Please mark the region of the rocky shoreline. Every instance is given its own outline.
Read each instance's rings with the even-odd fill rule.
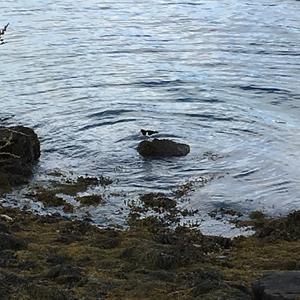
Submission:
[[[296,286],[298,284],[300,245],[300,211],[294,212],[285,217],[273,219],[265,217],[261,212],[252,213],[250,220],[239,222],[237,226],[251,226],[256,234],[249,237],[228,238],[204,235],[197,229],[178,225],[177,215],[191,213],[177,209],[176,201],[163,194],[142,194],[138,203],[129,203],[128,229],[123,230],[97,227],[86,220],[75,220],[57,215],[39,216],[24,210],[0,206],[0,299],[63,299],[241,299],[296,299],[298,292],[288,284],[281,286],[280,290],[272,288],[272,284],[282,278],[294,278]],[[0,185],[2,195],[10,191],[13,186],[26,183],[32,174],[32,168],[40,153],[38,140],[35,134],[27,129],[17,130],[21,127],[14,127],[6,130],[1,127],[0,134],[1,148]],[[92,185],[108,185],[112,182],[107,178],[79,177],[76,181],[63,183],[50,189],[40,189],[31,195],[34,200],[52,206],[61,206],[68,210],[73,209],[56,194],[62,192],[74,195]],[[91,205],[104,201],[100,196],[77,198],[81,205]],[[25,173],[15,171],[20,165],[25,168]],[[19,140],[23,141],[21,147],[14,147]],[[149,210],[163,215],[148,215]],[[265,280],[262,276],[267,271],[269,272]],[[286,273],[292,270],[296,273]]]
[[[99,228],[85,221],[72,220],[56,216],[39,216],[17,209],[0,207],[0,291],[1,299],[167,299],[173,297],[180,299],[274,299],[272,298],[254,297],[255,290],[251,286],[267,270],[299,270],[300,236],[300,212],[295,212],[284,218],[276,219],[259,218],[251,221],[256,231],[254,236],[231,239],[204,235],[198,230],[179,226],[172,230],[165,221],[155,217],[140,218],[134,213],[129,221],[130,227],[126,230]]]

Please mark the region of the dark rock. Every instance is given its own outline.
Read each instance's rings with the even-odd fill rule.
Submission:
[[[300,296],[300,271],[271,271],[264,274],[263,277],[252,285],[253,297],[254,300],[277,300],[298,299]]]
[[[0,223],[0,233],[9,233],[9,231],[8,227],[5,223],[1,222]]]
[[[36,162],[40,155],[40,144],[37,136],[32,129],[20,126],[6,128],[4,127],[0,128],[0,194],[10,191],[11,187],[20,184],[26,183],[32,174],[32,166],[34,162]]]
[[[24,162],[28,163],[32,163],[38,159],[40,155],[40,144],[37,136],[32,129],[26,127],[20,126],[15,126],[17,127],[0,128],[0,143],[1,155],[5,156],[4,153],[11,157],[17,156]]]
[[[190,151],[190,147],[188,145],[175,142],[171,140],[163,139],[155,139],[151,141],[143,141],[138,145],[137,152],[144,157],[166,157],[179,156],[183,156],[187,155]]]
[[[9,249],[14,250],[19,250],[25,247],[25,242],[19,239],[14,237],[13,235],[5,233],[0,233],[0,251],[3,250]]]

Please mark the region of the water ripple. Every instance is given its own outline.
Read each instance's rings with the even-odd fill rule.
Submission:
[[[201,209],[219,204],[238,205],[246,210],[259,209],[279,213],[300,207],[300,119],[300,59],[300,26],[299,1],[218,1],[214,0],[196,1],[158,0],[154,2],[144,1],[113,1],[101,4],[94,0],[75,2],[70,0],[28,1],[15,0],[2,2],[0,21],[4,23],[9,21],[11,25],[6,35],[6,43],[0,47],[1,62],[0,71],[1,87],[0,124],[22,123],[34,127],[42,139],[43,149],[39,172],[49,171],[53,166],[80,174],[109,175],[120,179],[118,187],[136,195],[142,190],[170,191],[184,181],[208,174],[215,175],[215,179],[191,196],[191,205]],[[142,159],[134,149],[143,138],[140,134],[141,127],[159,130],[158,137],[175,139],[190,144],[192,153],[185,158],[150,161]]]

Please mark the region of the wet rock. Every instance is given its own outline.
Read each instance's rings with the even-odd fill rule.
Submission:
[[[42,189],[35,195],[35,199],[38,201],[42,202],[45,207],[58,206],[62,206],[67,205],[67,203],[63,198],[56,196],[56,195],[55,191]]]
[[[104,200],[101,195],[97,195],[95,194],[93,195],[82,196],[78,196],[77,195],[76,200],[80,202],[81,206],[89,206],[102,204],[104,201]]]
[[[176,207],[176,201],[167,197],[162,193],[149,193],[141,196],[140,199],[146,207],[150,207],[153,209],[157,208],[161,208],[165,210],[169,210]]]
[[[4,128],[0,128],[0,137],[2,146],[1,148],[1,152],[6,152],[14,154],[20,156],[23,161],[31,163],[36,161],[40,156],[40,144],[37,136],[35,132],[31,129],[27,127],[19,126]],[[9,139],[10,143],[6,143]],[[5,146],[3,144],[5,140]]]
[[[32,129],[20,126],[6,128],[4,127],[0,128],[0,194],[10,191],[11,187],[20,184],[26,183],[32,174],[32,165],[36,162],[40,155],[40,144],[37,136]]]
[[[271,271],[264,274],[263,277],[252,285],[253,297],[254,300],[281,300],[296,299],[300,298],[300,271]]]
[[[137,152],[144,157],[164,157],[181,156],[185,156],[190,152],[190,148],[189,145],[184,144],[175,142],[171,140],[165,139],[155,139],[151,141],[143,141],[138,145]]]

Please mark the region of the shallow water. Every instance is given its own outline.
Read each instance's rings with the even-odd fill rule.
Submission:
[[[214,176],[213,180],[190,195],[188,207],[210,210],[215,207],[234,206],[242,210],[262,209],[275,215],[300,208],[300,2],[266,0],[184,1],[167,0],[144,1],[71,1],[67,0],[37,1],[8,0],[1,4],[0,24],[10,23],[5,39],[6,43],[0,47],[1,64],[0,69],[1,90],[0,99],[0,119],[12,116],[7,123],[20,123],[34,127],[41,138],[43,150],[38,171],[41,174],[54,169],[70,170],[76,174],[107,175],[119,179],[118,188],[136,194],[145,189],[169,191],[183,182],[203,176]],[[171,138],[191,144],[191,154],[181,159],[144,160],[134,150],[142,138],[139,131],[142,127],[160,131],[158,137]]]

